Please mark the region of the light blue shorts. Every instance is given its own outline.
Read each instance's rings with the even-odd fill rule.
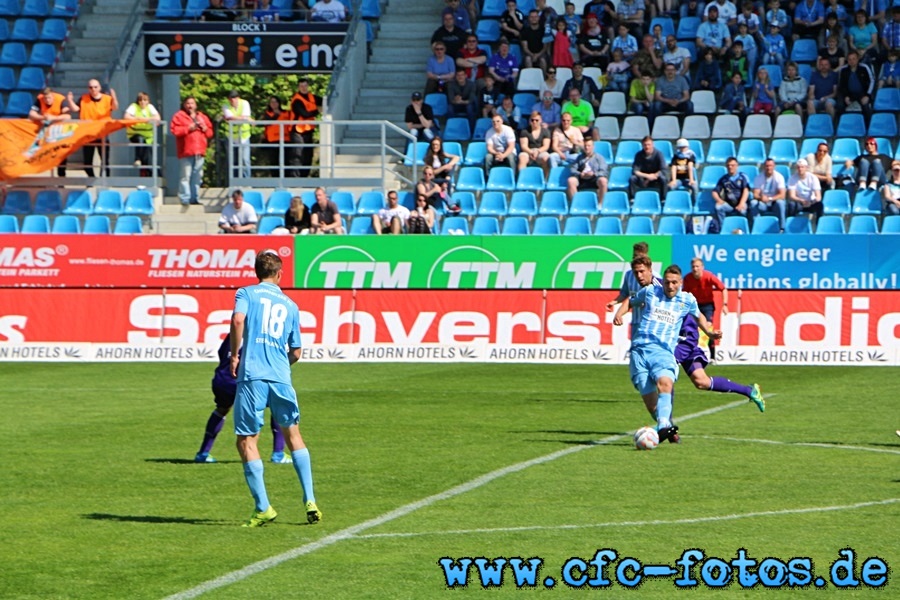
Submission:
[[[278,424],[283,427],[299,424],[300,415],[296,393],[292,385],[262,380],[238,381],[233,414],[235,431],[236,435],[252,436],[259,433],[264,423],[263,415],[267,405]]]
[[[645,346],[631,349],[630,358],[630,373],[632,382],[636,390],[643,395],[657,391],[656,382],[662,377],[668,377],[674,382],[677,378],[677,365],[674,355],[670,352],[660,348]]]

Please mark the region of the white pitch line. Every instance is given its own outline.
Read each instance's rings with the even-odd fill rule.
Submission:
[[[574,446],[523,462],[518,463],[487,473],[469,481],[439,493],[405,505],[379,516],[328,535],[316,541],[311,542],[200,584],[194,587],[167,597],[165,600],[185,600],[197,597],[210,591],[233,584],[298,557],[329,546],[341,541],[357,537],[362,532],[408,515],[418,510],[476,489],[507,475],[555,460],[599,445],[603,445],[629,437],[632,434],[621,434],[607,437],[587,445]],[[682,422],[741,406],[747,405],[748,401],[744,399],[681,417],[677,420]]]
[[[807,447],[861,451],[892,454],[900,455],[900,450],[894,450],[890,449],[861,446],[854,446],[832,443],[790,442],[762,439],[724,437],[700,435],[690,437],[693,439],[704,439],[722,441],[727,441],[745,443],[755,443],[762,444]]]
[[[900,502],[900,498],[893,498],[885,500],[865,502],[848,505],[800,508],[726,515],[690,518],[671,520],[656,520],[609,522],[577,525],[573,524],[563,525],[544,525],[456,530],[421,532],[376,533],[357,536],[354,539],[373,539],[380,538],[458,535],[502,533],[550,530],[569,530],[599,528],[630,527],[693,524],[763,517],[851,510],[861,508],[891,504]]]

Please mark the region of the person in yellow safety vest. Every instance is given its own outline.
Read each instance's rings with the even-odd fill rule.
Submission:
[[[293,155],[290,162],[296,168],[291,172],[291,177],[309,177],[313,160],[314,142],[313,137],[315,125],[311,123],[303,123],[295,125],[291,130],[290,137],[291,144],[295,145]],[[298,81],[298,88],[291,100],[291,110],[294,120],[301,121],[313,121],[318,120],[322,106],[322,98],[314,95],[309,91],[309,80],[301,77]]]
[[[154,141],[155,128],[159,123],[161,119],[160,115],[156,108],[151,104],[149,95],[144,92],[139,92],[134,103],[130,104],[126,109],[124,115],[124,119],[139,119],[143,122],[130,124],[126,129],[127,137],[132,144],[140,144],[135,149],[135,155],[134,166],[139,167],[147,167],[153,164],[151,147]],[[140,176],[144,177],[152,175],[150,168],[140,168]]]
[[[250,178],[251,150],[250,145],[252,117],[250,103],[240,98],[238,90],[231,90],[228,95],[228,101],[223,107],[223,118],[227,121],[234,121],[235,125],[230,128],[231,136],[231,144],[236,150],[234,162],[235,170],[231,176]],[[237,140],[232,138],[236,136]]]

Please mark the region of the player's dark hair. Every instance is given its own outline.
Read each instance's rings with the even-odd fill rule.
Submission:
[[[674,274],[680,277],[682,274],[682,270],[677,264],[673,264],[666,268],[664,272],[664,276],[670,274]]]
[[[646,256],[649,252],[649,246],[647,242],[642,241],[634,244],[633,247],[633,254],[636,255],[641,254]]]
[[[644,254],[636,257],[630,262],[632,269],[642,265],[652,270],[652,261],[648,255]]]
[[[257,254],[255,262],[255,270],[257,277],[261,280],[271,279],[281,270],[283,265],[282,260],[274,250],[264,250]]]

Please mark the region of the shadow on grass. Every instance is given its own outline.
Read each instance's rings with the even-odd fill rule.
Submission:
[[[216,519],[201,519],[178,517],[173,517],[146,515],[118,515],[103,513],[91,513],[82,515],[84,519],[107,521],[129,522],[155,524],[177,524],[200,525],[222,525],[234,523],[231,521],[222,520]]]
[[[196,463],[193,459],[175,458],[146,458],[145,462],[182,465],[198,465],[221,464],[236,464],[241,462],[238,460],[217,460],[216,463]]]
[[[577,403],[589,403],[593,404],[600,403],[614,403],[631,402],[631,399],[617,399],[601,398],[579,397],[569,397],[561,396],[556,398],[538,397],[528,399],[533,402],[554,402]]]

